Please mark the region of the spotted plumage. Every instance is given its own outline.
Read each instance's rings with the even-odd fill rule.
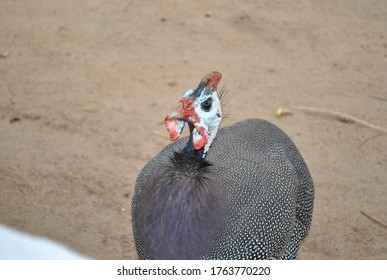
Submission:
[[[304,160],[291,140],[284,132],[274,125],[261,119],[249,119],[219,130],[206,154],[202,149],[192,149],[192,135],[170,144],[145,166],[138,176],[132,203],[132,222],[137,251],[140,259],[294,259],[301,242],[307,234],[311,223],[314,195],[313,182]],[[192,133],[194,129],[193,123],[188,122]]]

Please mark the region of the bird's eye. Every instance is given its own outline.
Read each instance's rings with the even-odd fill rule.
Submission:
[[[209,112],[211,110],[212,104],[212,98],[208,98],[208,99],[201,103],[201,109],[206,112]]]

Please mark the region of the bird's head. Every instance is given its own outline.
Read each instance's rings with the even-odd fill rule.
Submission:
[[[217,88],[222,76],[219,72],[214,71],[207,74],[203,77],[196,89],[191,89],[186,92],[178,103],[175,111],[167,115],[164,121],[170,135],[171,141],[176,141],[180,136],[187,121],[191,129],[191,137],[193,146],[195,150],[204,149],[204,155],[206,154],[212,142],[215,137],[222,119],[221,103],[217,92]]]

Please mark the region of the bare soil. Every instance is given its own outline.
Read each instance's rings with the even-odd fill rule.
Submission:
[[[251,1],[247,0],[233,1],[122,1],[51,1],[47,0],[25,1],[2,0],[0,7],[0,222],[33,234],[42,235],[62,243],[77,251],[97,259],[137,259],[131,228],[131,199],[137,175],[143,166],[170,141],[159,135],[168,135],[162,121],[185,91],[196,86],[203,75],[215,69],[223,74],[221,85],[228,91],[227,118],[222,125],[226,126],[243,119],[259,117],[273,122],[289,134],[303,155],[313,176],[316,192],[314,217],[310,233],[300,249],[298,259],[387,259],[387,135],[377,130],[327,115],[296,110],[295,106],[317,107],[341,112],[387,129],[387,1]],[[293,114],[276,119],[275,110],[281,106],[291,110]]]

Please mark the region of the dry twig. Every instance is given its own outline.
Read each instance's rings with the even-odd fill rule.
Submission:
[[[362,120],[350,115],[343,113],[327,109],[311,107],[297,106],[296,106],[292,108],[302,111],[313,113],[318,113],[324,115],[330,116],[335,118],[342,122],[351,123],[356,123],[363,126],[379,131],[383,133],[387,133],[387,129],[375,125]]]
[[[386,225],[383,223],[374,218],[367,214],[363,211],[360,211],[361,215],[362,214],[369,219],[374,222],[382,226],[387,229],[387,225]]]
[[[387,101],[387,98],[382,97],[380,96],[372,95],[368,95],[369,97],[380,100],[385,101]]]
[[[170,140],[168,139],[170,138],[165,135],[156,131],[152,131],[152,135],[153,134],[167,140]]]
[[[379,133],[375,135],[369,137],[362,141],[357,147],[358,149],[362,147],[364,144],[370,140],[374,139],[381,136],[387,135],[387,133],[385,132],[381,132],[383,133]]]

